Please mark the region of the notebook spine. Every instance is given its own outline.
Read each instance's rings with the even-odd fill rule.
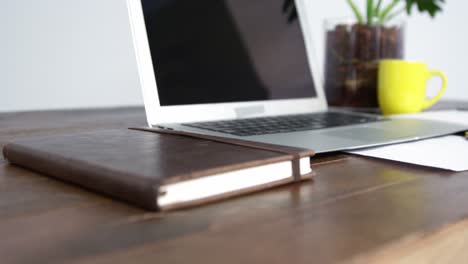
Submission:
[[[157,203],[158,184],[144,179],[140,177],[131,177],[131,182],[124,172],[115,171],[111,169],[87,164],[84,162],[57,156],[50,153],[33,150],[18,144],[12,143],[7,145],[3,149],[3,155],[9,162],[18,166],[68,182],[76,184],[90,190],[96,191],[121,200],[135,204],[143,208],[151,210],[159,210]]]

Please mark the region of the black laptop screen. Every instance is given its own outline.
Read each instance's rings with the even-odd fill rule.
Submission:
[[[317,96],[307,58],[304,40],[298,19],[293,10],[284,7],[286,0],[142,0],[144,14],[161,106],[234,102],[304,98]]]

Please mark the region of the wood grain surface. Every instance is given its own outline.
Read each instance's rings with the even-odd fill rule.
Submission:
[[[11,165],[0,158],[0,263],[286,263],[338,263],[355,262],[357,257],[374,252],[414,234],[430,233],[468,217],[468,172],[457,173],[341,154],[316,157],[311,164],[317,175],[314,181],[296,184],[197,208],[166,213],[151,213]],[[40,112],[0,114],[0,147],[15,139],[50,135],[56,135],[146,125],[143,108]]]
[[[440,230],[432,233],[413,234],[371,253],[356,257],[351,263],[368,263],[391,264],[416,264],[437,263],[452,264],[465,263],[468,258],[468,219],[457,223],[448,225]]]

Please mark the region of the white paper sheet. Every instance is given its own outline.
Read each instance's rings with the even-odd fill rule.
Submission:
[[[447,110],[444,110],[440,111],[432,111],[415,114],[395,115],[392,117],[401,118],[409,118],[429,120],[440,121],[455,123],[464,125],[468,125],[468,111]]]
[[[348,151],[351,153],[366,156],[379,158],[420,165],[440,168],[455,171],[463,171],[468,170],[468,140],[461,136],[447,136],[443,137],[393,145],[354,151]],[[398,118],[410,118],[430,120],[449,122],[468,126],[468,111],[446,110],[440,111],[432,111],[415,114],[399,115],[392,116]]]
[[[419,141],[393,145],[348,152],[354,154],[379,158],[396,161],[426,166],[435,167],[448,170],[457,171],[463,171],[468,170],[468,141],[465,137],[452,135],[443,137],[430,139]]]

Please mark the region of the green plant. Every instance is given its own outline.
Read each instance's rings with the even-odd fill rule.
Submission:
[[[414,6],[417,6],[419,12],[425,12],[429,13],[431,17],[435,16],[437,12],[442,11],[442,6],[445,2],[445,0],[391,0],[385,4],[383,0],[366,0],[365,18],[353,0],[346,0],[351,8],[359,24],[369,24],[367,25],[383,24],[400,15],[405,12],[410,15]]]
[[[290,23],[297,19],[297,11],[294,0],[284,0],[282,8],[283,12],[284,13],[286,14],[288,22]]]

